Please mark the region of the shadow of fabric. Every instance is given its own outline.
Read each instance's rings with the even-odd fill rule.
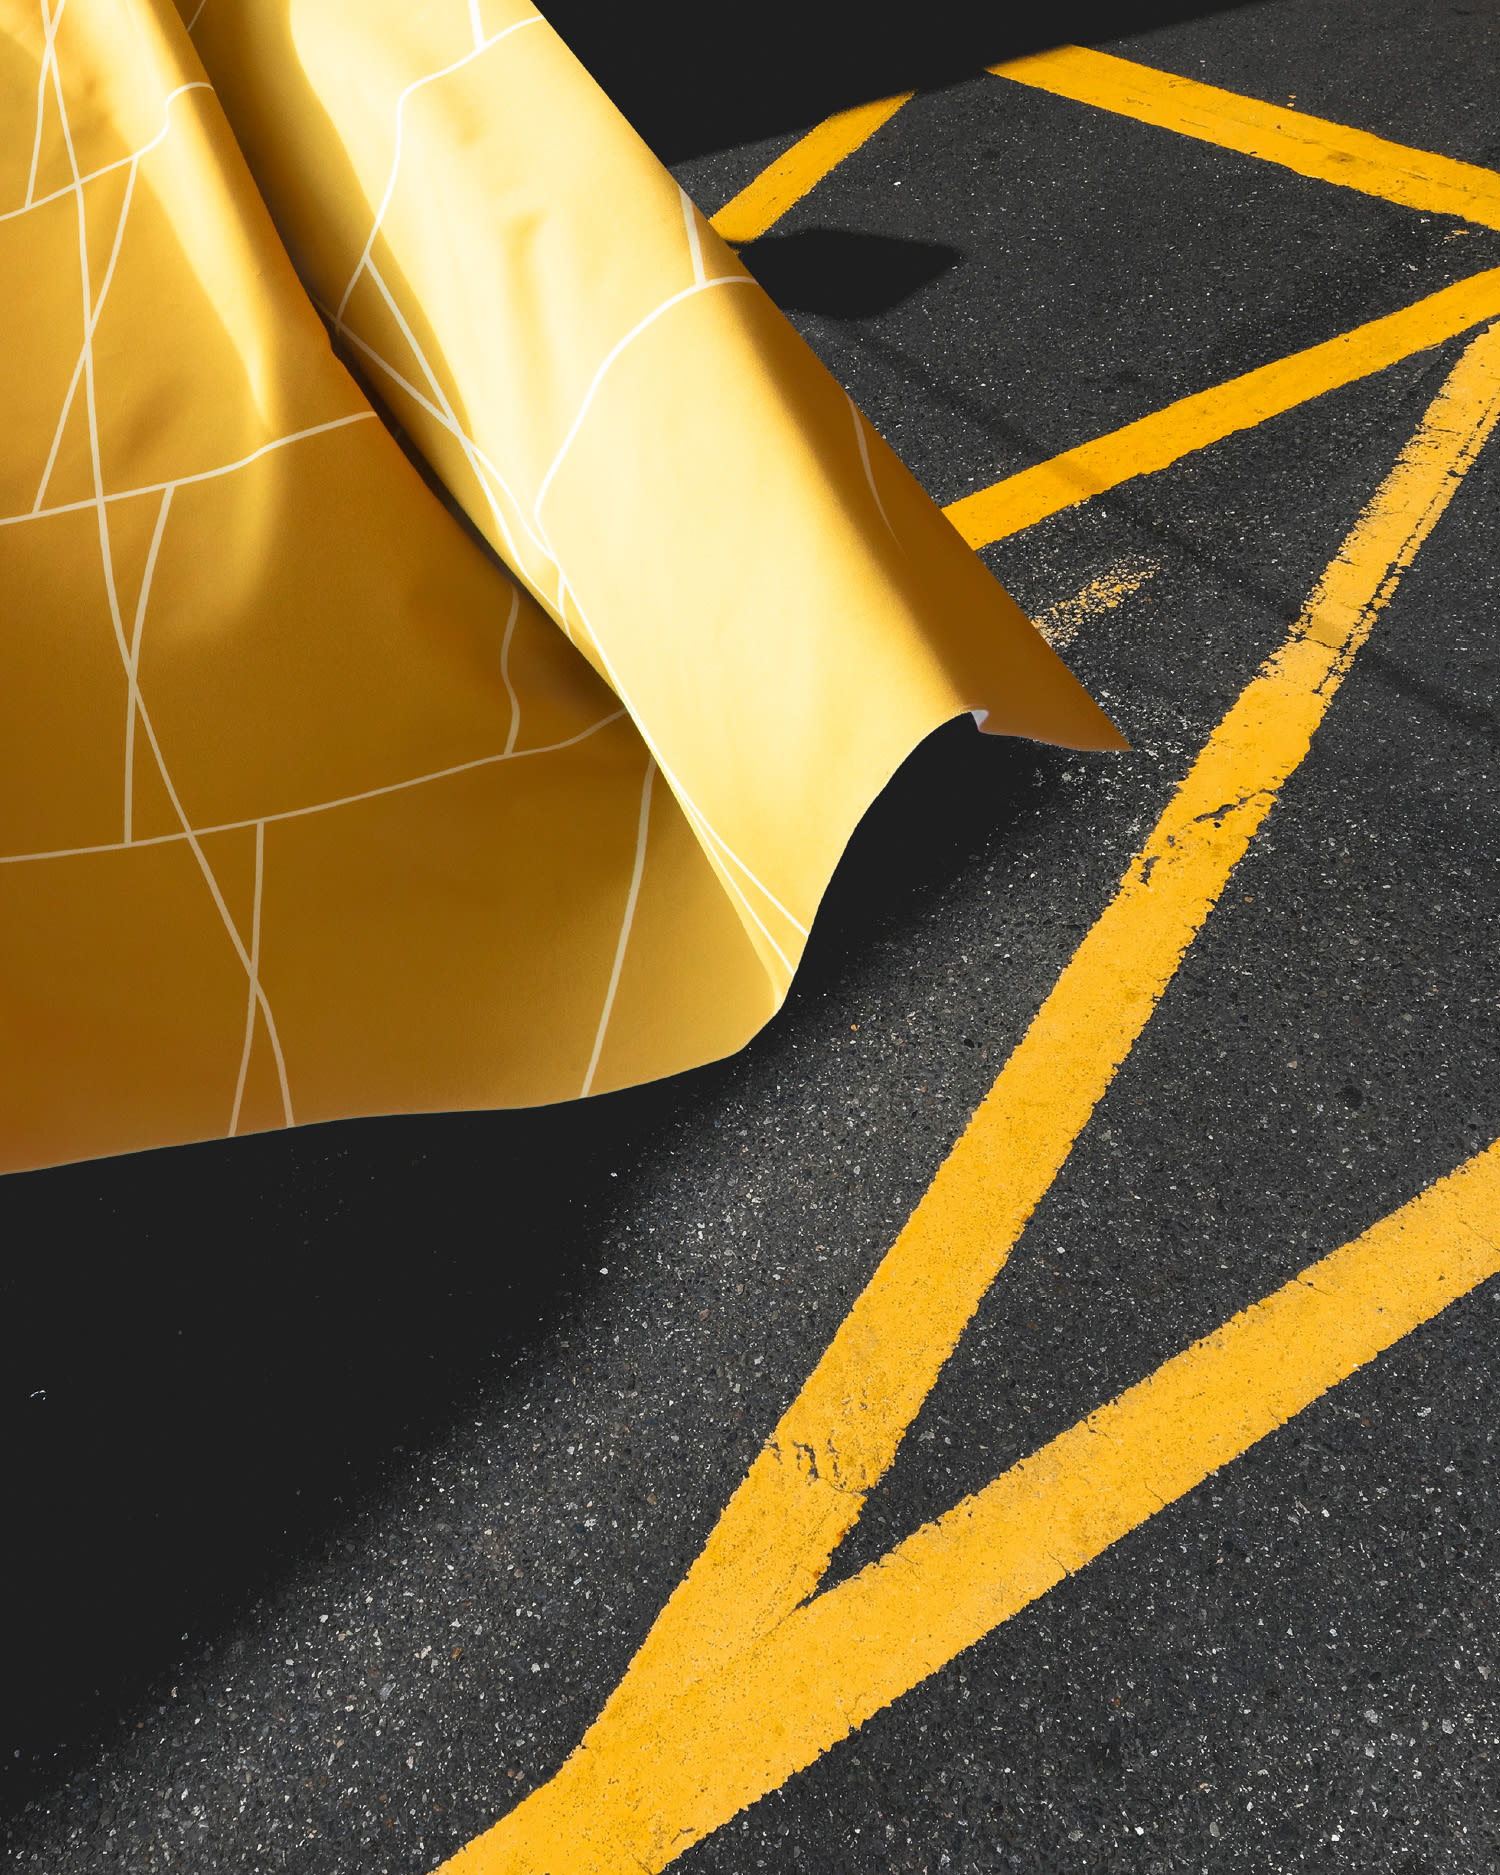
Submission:
[[[1240,0],[1119,0],[1059,0],[1059,5],[973,4],[973,0],[945,0],[885,14],[852,0],[778,0],[705,8],[695,0],[648,0],[626,9],[608,0],[545,0],[540,10],[661,159],[669,164],[735,145],[804,129],[832,112],[903,91],[937,88],[967,79],[987,65],[1059,44],[1114,39],[1233,9]]]
[[[560,1332],[595,1280],[596,1248],[669,1131],[780,1045],[783,1027],[860,971],[871,948],[913,921],[1047,793],[1062,753],[978,734],[966,718],[937,730],[912,756],[862,821],[823,902],[785,1015],[737,1060],[591,1101],[531,1110],[353,1121],[96,1161],[0,1179],[0,1329],[6,1385],[0,1400],[11,1540],[0,1551],[0,1594],[13,1613],[0,1704],[0,1816],[60,1783],[169,1670],[215,1640],[297,1567],[333,1569],[415,1452],[436,1444],[511,1367]]]
[[[962,262],[963,255],[950,245],[827,228],[807,228],[788,235],[768,235],[739,249],[739,257],[781,309],[818,313],[846,319],[869,318],[889,311]]]
[[[731,1063],[568,1108],[363,1121],[150,1153],[16,1176],[0,1182],[0,1227],[9,1251],[0,1281],[7,1381],[0,1430],[9,1456],[4,1588],[12,1618],[0,1728],[7,1773],[0,1809],[54,1783],[158,1676],[225,1627],[377,1502],[407,1450],[441,1440],[497,1365],[545,1342],[588,1288],[591,1254],[631,1168],[646,1164],[666,1128],[741,1071]],[[673,158],[795,128],[875,94],[966,77],[981,63],[1100,29],[1097,8],[965,23],[957,8],[924,10],[921,25],[871,40],[865,8],[708,11],[674,0],[641,11],[554,0],[548,14],[662,155]],[[936,732],[910,759],[863,820],[822,905],[792,1003],[842,981],[874,944],[997,842],[1017,807],[1019,778],[1038,755],[956,723]],[[1202,6],[1113,9],[1112,33],[1215,10]],[[688,86],[659,56],[665,43],[699,76]]]
[[[550,1332],[577,1292],[607,1209],[612,1170],[625,1168],[681,1094],[648,1088],[633,1097],[510,1114],[352,1122],[143,1154],[12,1177],[0,1183],[0,1227],[11,1250],[2,1279],[9,1542],[4,1546],[4,1604],[12,1611],[1,1717],[4,1811],[61,1775],[170,1662],[184,1660],[275,1583],[296,1557],[319,1552],[402,1463],[402,1449],[438,1435],[495,1360]]]

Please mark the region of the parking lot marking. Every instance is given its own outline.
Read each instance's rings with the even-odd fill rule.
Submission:
[[[760,237],[829,172],[862,145],[914,94],[904,93],[837,113],[819,123],[710,218],[711,225],[730,245],[744,245]]]
[[[817,1587],[833,1549],[851,1527],[972,1314],[1133,1043],[1279,790],[1300,761],[1359,645],[1500,413],[1500,325],[1470,345],[1310,598],[1284,644],[1248,686],[1216,729],[916,1209],[749,1473],[638,1655],[616,1698],[648,1697],[746,1646]]]
[[[1453,216],[1491,228],[1500,228],[1500,175],[1484,168],[1392,142],[1375,135],[1081,46],[1065,46],[987,68],[995,75],[1283,166],[1307,177],[1351,188],[1425,212]]]
[[[601,1744],[587,1746],[501,1825],[446,1865],[451,1874],[650,1875],[808,1764],[875,1714],[1261,1440],[1402,1338],[1500,1271],[1500,1141],[1165,1364],[846,1581],[794,1611],[763,1644],[716,1674],[687,1684],[651,1712],[636,1711]]]
[[[1187,455],[1445,341],[1500,314],[1500,270],[1478,273],[1396,312],[1186,398],[1040,464],[1004,478],[949,505],[944,511],[972,547],[987,545],[1134,478],[1159,471]]]
[[[828,1722],[798,1718],[778,1630],[822,1634],[821,1601],[804,1607],[982,1298],[1150,1015],[1262,820],[1302,758],[1358,648],[1500,417],[1500,323],[1472,340],[1318,584],[1289,635],[1222,720],[885,1258],[742,1483],[591,1731],[558,1774],[453,1860],[454,1875],[519,1870],[659,1869],[710,1828],[774,1784],[746,1784],[750,1760],[795,1768],[823,1748],[794,1743]],[[846,1665],[877,1693],[855,1695],[836,1656],[825,1676],[849,1725],[895,1696],[883,1651],[891,1635],[853,1642]],[[747,1756],[734,1760],[722,1701],[745,1700],[762,1656],[782,1662]],[[821,1699],[822,1666],[806,1657],[797,1683]],[[825,1599],[850,1608],[848,1585]]]

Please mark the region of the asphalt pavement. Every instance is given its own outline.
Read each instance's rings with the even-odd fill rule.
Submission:
[[[663,1085],[546,1112],[351,1123],[13,1177],[1,1183],[8,1525],[0,1793],[8,1852],[18,1870],[432,1869],[553,1776],[602,1707],[751,1461],[911,1212],[1205,740],[1289,627],[1465,348],[1459,336],[1010,536],[984,557],[1131,738],[1129,755],[1077,755],[946,727],[911,758],[856,834],[782,1015],[740,1057]],[[1227,10],[1121,8],[1110,38],[1078,8],[992,27],[942,12],[869,45],[851,14],[798,8],[774,50],[745,14],[697,24],[667,6],[626,40],[615,10],[557,7],[554,18],[710,214],[830,111],[916,85],[919,94],[744,255],[873,422],[943,504],[1226,379],[1380,317],[1500,261],[1500,232],[1413,210],[983,73],[983,66],[1061,37],[1472,164],[1500,168],[1500,18],[1491,6],[1272,0]],[[1481,1872],[1500,1863],[1500,1483],[1494,1447],[1499,1292],[1482,1284],[676,1859],[680,1872],[1325,1869]],[[1500,439],[1481,452],[1358,654],[1313,741],[831,1565],[836,1583],[1492,1142],[1499,1133]]]

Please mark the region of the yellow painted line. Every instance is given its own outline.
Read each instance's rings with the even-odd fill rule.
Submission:
[[[758,238],[831,171],[867,141],[913,94],[907,93],[869,103],[830,116],[797,142],[711,218],[711,224],[724,240],[738,247]]]
[[[1500,270],[1485,271],[1340,336],[1183,399],[1156,412],[952,503],[944,511],[970,545],[979,548],[1137,477],[1162,470],[1188,454],[1287,411],[1308,400],[1382,370],[1416,352],[1444,342],[1500,313]]]
[[[1487,227],[1500,228],[1500,176],[1488,169],[1397,144],[1372,134],[1083,47],[1066,46],[988,68],[996,75],[1286,167],[1304,176],[1344,186],[1424,212],[1458,217]]]
[[[656,1870],[806,1766],[878,1712],[1500,1269],[1500,1147],[1498,1143],[1173,1359],[847,1581],[793,1612],[764,1644],[712,1678],[691,1683],[613,1733],[605,1749],[585,1748],[508,1820],[446,1865],[453,1875],[635,1875]]]
[[[454,1859],[454,1875],[659,1869],[746,1801],[755,1782],[708,1714],[729,1685],[743,1686],[786,1622],[812,1620],[817,1606],[797,1612],[817,1588],[835,1546],[855,1521],[975,1309],[1141,1030],[1270,806],[1302,757],[1356,651],[1500,416],[1500,324],[1471,342],[1317,586],[1290,634],[1218,726],[922,1200],[751,1469],[595,1725],[558,1775]],[[792,1696],[821,1675],[812,1657],[761,1717],[762,1791],[820,1750],[827,1720]],[[895,1696],[878,1641],[859,1656],[881,1703]]]

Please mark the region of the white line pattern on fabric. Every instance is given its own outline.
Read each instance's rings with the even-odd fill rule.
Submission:
[[[279,1037],[270,1004],[225,901],[216,877],[201,847],[199,833],[191,825],[170,776],[146,706],[143,699],[138,704],[140,722],[149,742],[161,778],[188,845],[209,890],[234,949],[251,983],[266,1023],[281,1080],[286,1125],[294,1124],[290,1095]],[[133,842],[137,847],[145,842]]]
[[[228,1134],[232,1138],[237,1132],[253,1043],[258,1000],[261,905],[264,862],[264,822],[256,822],[255,827],[255,861],[250,955],[251,970],[247,1001],[246,1027]]]
[[[512,563],[519,560],[513,536],[478,462],[477,448],[460,426],[454,411],[414,333],[374,262],[366,262],[365,271],[376,286],[441,407],[440,419],[459,442],[471,472],[478,483],[504,540]],[[352,337],[345,328],[339,328],[344,335]],[[522,512],[516,502],[518,516]]]
[[[503,476],[473,437],[463,430],[456,420],[428,398],[386,359],[349,327],[344,327],[342,341],[357,350],[407,396],[459,442],[493,513],[494,493],[486,484],[486,476],[493,478],[515,510],[517,519],[539,553],[547,560],[549,567],[555,565],[550,550],[535,533],[523,508]],[[535,581],[526,574],[514,547],[514,536],[499,514],[495,518],[514,557],[512,568],[540,596]],[[408,340],[431,383],[431,371],[413,340]],[[331,320],[333,314],[324,304],[315,300],[314,304]]]
[[[708,845],[706,856],[723,883],[744,908],[746,913],[761,933],[787,972],[789,980],[795,973],[795,967],[787,956],[744,890],[729,873],[722,857],[714,851],[715,844],[719,844],[713,830],[698,812],[688,803],[684,803],[684,810]]]
[[[659,766],[681,802],[716,845],[804,939],[808,935],[806,928],[777,898],[712,827],[667,764],[634,709],[603,644],[587,616],[575,585],[562,574],[561,560],[541,519],[542,504],[610,368],[631,343],[667,312],[693,296],[722,285],[757,285],[750,274],[730,274],[687,287],[668,297],[618,340],[598,367],[571,426],[542,481],[532,511],[548,542],[548,550],[574,599],[575,605],[618,696],[630,711]],[[781,948],[738,887],[733,888],[788,971],[794,971]]]
[[[609,683],[634,719],[638,730],[683,808],[725,857],[731,860],[764,897],[805,940],[808,931],[756,875],[716,831],[670,767],[633,706],[612,661],[591,624],[575,586],[570,586],[576,611],[598,652]],[[789,972],[794,974],[794,968],[744,894],[726,874],[726,879]]]
[[[503,752],[336,799],[201,829],[192,825],[168,769],[138,681],[143,633],[154,575],[176,489],[232,474],[286,445],[375,418],[368,408],[273,439],[233,462],[154,484],[104,492],[93,339],[115,272],[141,160],[170,134],[172,102],[188,91],[213,89],[205,80],[182,83],[162,98],[162,128],[139,149],[83,176],[77,161],[54,43],[66,0],[50,13],[42,2],[47,48],[38,82],[37,117],[26,206],[0,214],[0,221],[72,195],[77,212],[85,336],[32,511],[0,518],[0,527],[91,509],[95,515],[107,601],[128,686],[122,841],[39,853],[0,855],[0,864],[89,855],[186,840],[247,978],[247,1020],[229,1131],[239,1127],[259,1008],[276,1058],[286,1124],[294,1122],[282,1044],[259,972],[265,825],[341,808],[512,759],[570,748],[627,716],[631,706],[601,645],[598,651],[624,706],[566,740],[534,749],[517,749],[522,705],[509,668],[521,593],[514,587],[501,646],[500,672],[511,710]],[[569,583],[542,522],[542,507],[612,367],[632,342],[674,307],[712,286],[755,284],[747,272],[707,278],[696,206],[679,190],[694,283],[664,300],[611,347],[596,371],[527,512],[486,452],[463,430],[430,363],[371,257],[399,178],[407,100],[423,86],[451,74],[524,26],[544,22],[534,13],[484,40],[480,0],[467,0],[474,51],[406,87],[397,99],[395,148],[387,184],[362,255],[330,323],[457,439],[513,556],[516,542],[491,482],[498,485],[530,542],[558,573],[558,607],[567,632]],[[707,846],[710,862],[790,976],[794,967],[726,861],[803,937],[807,932],[713,828],[675,778],[642,728],[648,751],[632,876],[616,953],[583,1090],[592,1089],[614,1006],[643,876],[654,776],[660,767]],[[107,504],[152,494],[161,496],[128,641],[117,590]],[[368,271],[437,400],[435,404],[344,325],[350,295]],[[255,830],[255,891],[248,951],[200,843],[209,834],[249,828]],[[94,486],[91,498],[42,506],[80,380],[84,388]],[[90,290],[84,187],[122,167],[129,170],[112,248],[96,300]],[[135,839],[133,785],[137,721],[147,741],[181,831]],[[34,201],[50,76],[72,174],[71,186]],[[887,527],[856,413],[856,427],[867,477]],[[574,592],[574,609],[591,639],[600,644]],[[187,27],[196,26],[207,0],[201,0]]]
[[[163,98],[164,123],[161,129],[149,142],[133,152],[80,176],[80,183],[85,186],[127,165],[135,165],[162,142],[170,130],[170,103],[186,92],[197,90],[213,91],[208,81],[191,81],[177,87]],[[28,201],[20,207],[0,213],[0,224],[24,215],[75,194],[72,184],[44,196]]]
[[[125,637],[114,577],[106,504],[103,489],[93,364],[92,331],[105,295],[102,287],[97,304],[92,299],[88,261],[86,207],[58,66],[54,59],[53,85],[74,185],[79,230],[83,325],[85,333],[84,384],[94,486],[93,504],[97,515],[101,559],[112,625],[123,666],[129,671],[129,649]],[[139,719],[148,739],[162,781],[236,953],[256,989],[281,1074],[287,1125],[293,1124],[290,1096],[272,1010],[250,967],[249,957],[213,872],[178,797],[143,699],[137,690],[136,705]]]
[[[167,844],[270,823],[293,820],[357,804],[503,762],[559,752],[573,747],[625,717],[627,713],[622,707],[567,739],[526,749],[512,749],[341,797],[264,815],[131,840],[131,849]],[[125,851],[126,842],[109,842],[77,847],[0,855],[0,865],[43,862]]]
[[[94,492],[91,499],[79,505],[94,510],[99,537],[102,567],[111,619],[122,660],[129,660],[116,589],[106,511],[103,498],[101,456],[96,414],[92,337],[106,295],[103,286],[96,302],[92,293],[88,255],[86,209],[61,84],[60,72],[54,59],[53,83],[66,148],[74,177],[82,300],[82,366]],[[116,229],[115,252],[123,230],[123,215]]]
[[[245,468],[266,455],[294,443],[357,423],[375,420],[375,413],[368,409],[273,439],[241,458],[209,470],[191,473],[173,480],[144,485],[106,494],[102,498],[106,504],[134,499],[141,496],[209,481]],[[0,526],[8,526],[96,508],[96,498],[89,498],[0,518]]]
[[[490,508],[514,566],[519,572],[522,561],[488,478],[492,475],[514,507],[526,534],[558,573],[554,611],[570,642],[575,638],[566,611],[570,589],[580,617],[623,704],[631,708],[612,663],[584,613],[540,516],[544,500],[609,370],[630,344],[670,309],[701,292],[722,285],[755,285],[749,273],[706,278],[695,204],[679,187],[695,283],[664,300],[615,343],[598,367],[568,431],[543,478],[528,517],[504,477],[461,425],[410,325],[370,254],[394,190],[402,149],[404,101],[419,85],[457,70],[476,55],[472,53],[406,88],[398,97],[396,147],[386,188],[362,256],[337,308],[330,315],[337,331],[456,438]],[[434,404],[344,322],[348,301],[362,272],[371,277],[438,403]],[[697,808],[637,720],[637,724],[658,766],[707,838],[801,937],[807,937],[806,928],[762,882]],[[725,879],[789,974],[795,967],[738,884],[725,873]]]
[[[412,81],[398,96],[395,108],[395,141],[388,180],[360,258],[340,300],[334,316],[335,326],[341,334],[344,330],[344,314],[350,297],[361,275],[369,265],[372,250],[395,189],[403,149],[404,127],[404,111],[407,100],[420,88],[453,74],[514,33],[529,25],[543,23],[541,14],[533,14],[503,29],[489,40],[481,40],[476,0],[471,0],[470,13],[476,35],[475,48],[449,65]]]
[[[637,837],[631,878],[612,967],[593,1048],[580,1092],[580,1098],[590,1094],[615,1000],[642,880],[649,827],[651,801],[656,767],[654,759],[648,756],[640,801]]]
[[[473,435],[462,428],[450,408],[444,409],[435,404],[381,354],[351,328],[345,327],[341,337],[460,443],[493,511],[494,492],[485,485],[487,477],[495,483],[514,509],[516,518],[538,553],[555,569],[556,563],[549,545],[534,529],[524,507],[507,480]],[[435,384],[430,366],[398,313],[398,325],[431,384]],[[541,592],[535,580],[525,572],[517,553],[512,567],[539,598]],[[514,538],[502,516],[496,515],[497,522],[514,554]],[[323,303],[314,299],[314,304],[332,321],[332,311]],[[437,396],[443,393],[434,385]]]
[[[512,642],[520,608],[520,589],[513,585],[510,604],[502,641],[500,664],[500,672],[511,706],[511,719],[503,754],[508,757],[513,753],[518,738],[521,718],[521,704],[509,672],[509,661]]]
[[[140,704],[138,676],[141,638],[153,576],[174,490],[169,486],[163,493],[142,577],[127,658],[128,689],[124,771],[124,845],[133,844],[133,781],[136,714]]]
[[[684,796],[685,801],[723,857],[734,864],[746,878],[804,939],[808,936],[808,930],[770,890],[738,854],[715,829],[689,797]]]
[[[272,1017],[269,1002],[259,976],[258,952],[253,975],[256,993],[263,1015],[277,1070],[285,1124],[289,1127],[295,1124],[293,1116],[287,1070],[277,1027]],[[257,866],[255,916],[257,944],[261,919],[261,871],[260,858],[264,832],[264,822],[257,829]]]
[[[748,273],[725,275],[687,287],[670,296],[644,317],[614,345],[598,367],[570,428],[540,484],[533,506],[533,514],[540,525],[540,511],[553,480],[569,450],[605,377],[620,355],[643,333],[668,311],[689,298],[718,287],[757,284]]]
[[[762,894],[805,939],[807,931],[765,886],[716,832],[663,758],[661,751],[633,706],[606,649],[593,628],[576,589],[572,587],[574,603],[582,623],[597,650],[608,680],[622,704],[631,715],[639,733],[684,809],[720,851],[733,861]],[[796,970],[744,893],[725,871],[722,876],[741,902],[791,976]]]
[[[39,73],[32,154],[24,203],[21,212],[32,204],[40,153],[44,118],[47,83],[55,61],[55,38],[67,0],[59,0],[55,12],[49,13],[45,0],[41,0],[40,9],[44,26],[44,51]]]
[[[559,611],[570,640],[564,602],[567,590],[571,590],[581,620],[598,652],[612,687],[635,719],[637,727],[665,777],[685,808],[714,842],[805,939],[807,930],[765,886],[710,825],[670,768],[631,703],[613,663],[585,611],[575,586],[568,581],[541,517],[542,503],[610,367],[631,343],[668,310],[703,291],[721,285],[756,284],[749,274],[734,274],[696,284],[670,296],[619,340],[600,364],[569,431],[546,473],[533,506],[533,513],[548,542],[548,551],[559,569]],[[741,889],[727,880],[790,975],[795,969]]]
[[[695,282],[700,285],[706,284],[707,277],[703,259],[698,223],[698,212],[695,205],[685,190],[679,188]]]
[[[105,300],[113,280],[134,190],[138,166],[132,161],[130,167],[103,280],[91,311],[87,313],[80,351],[69,382],[33,506],[33,513],[40,510],[71,411],[80,377],[92,355],[92,343]]]

